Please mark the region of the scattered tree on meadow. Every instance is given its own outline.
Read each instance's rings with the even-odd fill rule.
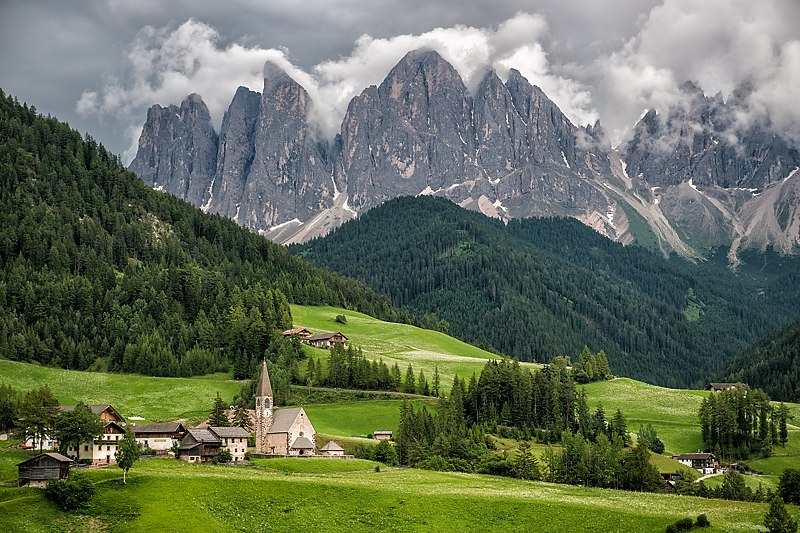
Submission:
[[[785,502],[797,505],[800,505],[800,469],[792,468],[786,468],[781,474],[778,489],[778,493]]]
[[[771,500],[769,509],[765,515],[764,520],[764,525],[769,533],[796,533],[798,530],[798,523],[789,515],[782,498],[776,495]]]
[[[38,443],[41,452],[45,438],[53,434],[56,420],[59,414],[59,403],[47,385],[46,385],[38,389],[28,391],[22,401],[19,408],[19,417],[17,425],[18,435],[24,440],[30,438]]]
[[[142,451],[140,443],[135,440],[134,434],[131,430],[127,430],[122,438],[119,442],[115,457],[118,467],[123,470],[123,483],[126,484],[126,474],[140,458]]]
[[[518,451],[513,463],[513,468],[514,476],[521,479],[532,480],[536,480],[540,479],[540,473],[537,460],[531,449],[530,445],[526,440],[520,443]]]
[[[19,405],[19,401],[17,391],[11,385],[4,383],[0,383],[0,434],[14,429],[17,421]]]

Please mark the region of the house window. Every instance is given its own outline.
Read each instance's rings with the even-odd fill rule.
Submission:
[[[88,452],[89,451],[89,447],[88,445],[84,445],[84,451]]]

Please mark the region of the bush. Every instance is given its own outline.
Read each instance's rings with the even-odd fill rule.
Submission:
[[[46,498],[54,502],[63,510],[70,510],[79,509],[85,507],[95,492],[94,486],[81,474],[73,474],[66,480],[49,480],[44,491]]]
[[[680,532],[685,531],[690,531],[693,527],[693,522],[691,518],[684,518],[675,522],[676,530]]]
[[[150,448],[146,448],[142,450],[141,455],[152,456],[153,456],[157,455],[158,451],[156,449]]]
[[[345,315],[339,314],[340,315],[336,315],[335,320],[338,323],[345,324],[347,323],[347,319]]]
[[[706,514],[700,514],[697,518],[695,523],[695,527],[700,528],[710,527],[710,522],[708,519]]]
[[[221,449],[212,459],[213,464],[225,463],[229,463],[232,459],[232,455],[229,450],[225,449]]]

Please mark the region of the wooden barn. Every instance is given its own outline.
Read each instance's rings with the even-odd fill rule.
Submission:
[[[332,333],[320,333],[311,336],[304,340],[309,345],[320,348],[330,348],[338,344],[344,346],[342,347],[347,348],[347,344],[348,338],[340,332],[336,332]]]
[[[43,488],[48,480],[55,479],[67,479],[72,461],[73,460],[58,453],[54,453],[50,452],[41,454],[30,458],[18,464],[18,482],[19,486],[27,486]]]

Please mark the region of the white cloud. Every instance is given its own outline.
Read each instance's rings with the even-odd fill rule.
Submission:
[[[639,32],[620,49],[595,62],[584,81],[595,86],[595,98],[605,124],[617,141],[621,140],[644,108],[654,107],[663,111],[683,98],[678,87],[687,80],[696,81],[708,96],[721,92],[727,96],[741,83],[751,80],[755,85],[751,109],[754,113],[768,111],[775,118],[789,118],[783,128],[799,121],[800,111],[796,105],[800,72],[795,51],[798,45],[796,21],[800,19],[800,4],[794,0],[767,0],[760,2],[745,0],[666,0],[652,9]]]

